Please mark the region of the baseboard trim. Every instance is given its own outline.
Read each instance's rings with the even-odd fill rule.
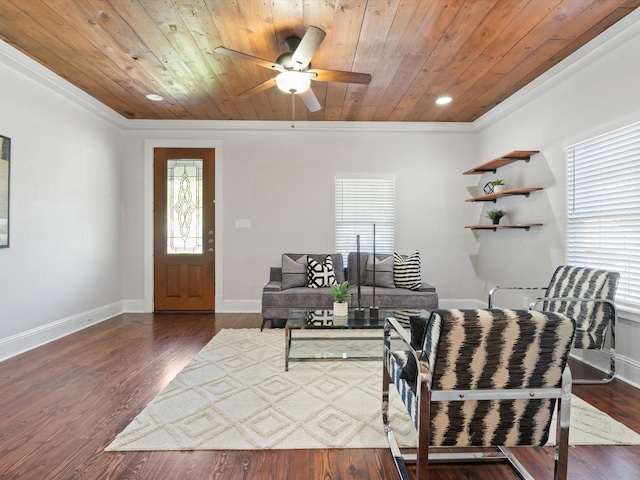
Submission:
[[[223,313],[261,313],[262,309],[261,300],[226,300],[221,303],[216,303],[216,312]],[[222,309],[218,307],[222,306]]]
[[[0,362],[20,354],[93,325],[109,319],[120,314],[124,313],[124,301],[119,301],[111,304],[100,307],[65,318],[47,324],[0,340]]]
[[[640,362],[639,362],[628,357],[616,354],[616,369],[615,378],[616,378],[637,388],[640,388]],[[572,353],[571,357],[576,359],[592,367],[605,373],[608,367],[610,358],[607,350],[603,351],[598,350],[588,351],[588,356]]]
[[[616,378],[619,378],[623,381],[637,388],[640,388],[640,362],[624,356],[616,356]]]
[[[145,308],[145,303],[144,299],[125,299],[123,302],[123,306],[124,312],[131,313],[150,313]]]

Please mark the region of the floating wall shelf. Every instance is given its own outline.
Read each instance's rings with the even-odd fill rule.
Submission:
[[[539,151],[523,150],[517,150],[487,162],[463,173],[464,175],[481,174],[489,172],[496,173],[496,170],[501,167],[512,163],[516,161],[523,161],[528,162],[531,156],[539,153]]]
[[[464,172],[464,175],[481,174],[491,172],[495,173],[498,168],[505,166],[517,161],[522,161],[529,162],[531,156],[540,152],[536,150],[516,150]],[[524,187],[522,188],[512,188],[504,190],[500,192],[483,195],[467,199],[466,202],[496,202],[498,198],[517,195],[528,197],[533,192],[544,190],[540,187]],[[476,230],[491,230],[496,231],[499,229],[523,229],[527,231],[532,227],[542,226],[538,223],[519,223],[517,224],[488,224],[465,226],[465,228]]]
[[[466,202],[481,202],[492,201],[495,203],[498,198],[507,196],[518,195],[522,195],[528,197],[532,192],[544,190],[540,187],[534,187],[532,188],[514,188],[501,191],[497,193],[493,193],[472,198],[466,200]]]
[[[491,230],[495,231],[498,229],[523,229],[527,231],[532,227],[541,226],[543,225],[539,223],[530,223],[528,224],[487,224],[479,225],[465,226],[465,228],[476,230]]]

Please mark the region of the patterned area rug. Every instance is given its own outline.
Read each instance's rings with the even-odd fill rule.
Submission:
[[[223,329],[211,341],[125,429],[108,447],[106,451],[167,450],[306,449],[315,448],[387,448],[387,442],[381,419],[381,361],[336,361],[290,362],[288,372],[284,371],[284,330]],[[570,441],[571,445],[590,444],[640,444],[639,435],[573,395],[572,404]],[[391,417],[397,435],[404,446],[415,444],[415,433],[401,402],[391,388]],[[293,348],[302,347],[320,357],[341,355],[340,349],[326,350],[327,344],[313,341],[297,342],[293,341]],[[362,341],[364,350],[380,343]]]

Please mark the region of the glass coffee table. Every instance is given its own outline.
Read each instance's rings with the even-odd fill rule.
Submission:
[[[313,361],[348,360],[378,360],[382,358],[382,332],[386,318],[391,317],[397,318],[402,322],[405,318],[407,327],[409,317],[413,315],[419,315],[422,310],[380,310],[377,318],[370,318],[366,308],[364,319],[355,319],[354,310],[350,309],[347,316],[340,317],[334,316],[332,310],[289,310],[285,329],[285,371],[288,371],[289,362]],[[307,330],[308,335],[301,332]],[[323,330],[324,334],[316,332]],[[294,338],[294,331],[298,332]]]

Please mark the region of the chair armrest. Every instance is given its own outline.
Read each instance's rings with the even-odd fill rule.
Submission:
[[[585,303],[593,302],[594,303],[604,303],[609,305],[612,311],[612,315],[614,324],[617,319],[617,310],[614,302],[608,299],[598,298],[574,297],[537,297],[529,306],[529,310],[534,310],[536,305],[541,302],[562,302]]]
[[[493,297],[495,293],[499,290],[546,290],[548,287],[533,287],[511,286],[496,286],[490,290],[488,297],[488,308],[494,308],[493,303]]]
[[[410,336],[406,330],[396,319],[392,317],[388,317],[385,322],[385,340],[390,336],[389,333],[392,330],[399,336],[406,345],[409,350],[413,351],[411,345],[411,341]]]
[[[414,349],[411,345],[411,339],[410,335],[404,327],[393,317],[389,317],[385,320],[384,333],[384,350],[385,356],[391,353],[391,347],[390,343],[392,330],[399,338],[405,346],[403,350],[407,351],[412,358],[408,359],[408,362],[413,361],[417,371],[416,386],[416,391],[420,391],[420,385],[423,384],[429,385],[430,372],[426,365],[423,364],[419,359],[421,352]]]

